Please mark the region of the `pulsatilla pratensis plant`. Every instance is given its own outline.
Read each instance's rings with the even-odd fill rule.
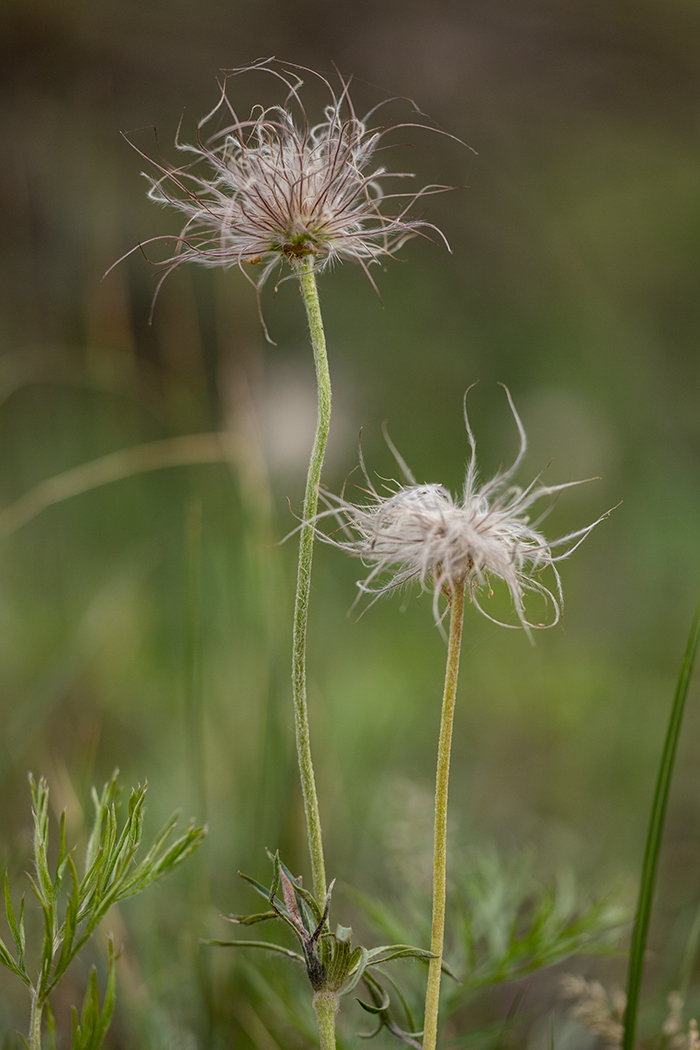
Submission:
[[[18,910],[14,909],[8,879],[5,875],[5,911],[15,950],[14,955],[0,938],[0,962],[25,985],[30,995],[29,1035],[20,1037],[28,1050],[41,1050],[43,1020],[46,1015],[52,1044],[55,1048],[55,1026],[49,999],[74,959],[112,906],[152,885],[187,858],[201,842],[207,830],[189,823],[180,837],[171,841],[177,818],[175,814],[158,833],[145,857],[137,863],[135,857],[140,847],[146,786],[139,786],[131,791],[126,819],[120,830],[118,821],[119,791],[115,774],[99,794],[93,789],[95,816],[88,841],[82,878],[78,873],[72,849],[67,849],[65,833],[65,812],[61,819],[59,851],[53,876],[49,869],[49,789],[43,778],[36,782],[30,774],[34,830],[33,840],[34,874],[29,876],[32,890],[39,902],[43,915],[43,943],[34,951],[26,945],[23,896]],[[96,972],[92,970],[80,1016],[74,1006],[71,1050],[99,1050],[107,1034],[115,1003],[115,952],[110,937],[107,988],[100,1010]],[[27,956],[38,955],[38,965]]]
[[[228,81],[224,80],[216,107],[199,123],[196,145],[175,141],[186,162],[178,167],[146,158],[156,171],[149,176],[151,199],[183,214],[186,222],[179,236],[151,238],[175,245],[163,261],[161,281],[182,262],[241,269],[258,293],[275,267],[292,268],[288,276],[298,279],[309,325],[318,389],[317,426],[308,469],[301,526],[292,640],[292,678],[296,741],[311,863],[314,909],[296,925],[290,899],[284,904],[310,961],[317,952],[346,955],[350,936],[330,934],[327,924],[327,886],[319,807],[312,759],[306,695],[306,655],[308,612],[319,485],[330,423],[331,385],[316,274],[332,263],[349,259],[360,265],[376,289],[369,266],[393,255],[411,236],[436,234],[446,245],[446,239],[433,224],[408,214],[418,200],[451,187],[432,185],[410,192],[386,192],[386,180],[410,178],[407,172],[390,173],[375,157],[388,147],[384,136],[398,127],[423,127],[415,121],[387,127],[377,122],[378,107],[360,120],[351,102],[348,83],[339,76],[337,93],[327,79],[307,69],[267,60],[227,76],[258,71],[273,77],[286,93],[280,105],[254,108],[249,118],[239,117],[227,94]],[[335,1047],[334,1028],[339,989],[323,995],[314,987],[314,998],[323,1048]],[[302,98],[302,73],[316,79],[329,96],[321,121],[310,122]],[[224,125],[207,138],[207,129],[217,120]],[[276,891],[269,894],[273,913],[277,907]],[[263,267],[254,278],[247,265]]]
[[[450,755],[464,615],[465,595],[487,618],[492,619],[479,603],[479,590],[490,592],[490,579],[501,579],[508,587],[518,622],[504,625],[523,628],[530,636],[531,628],[555,625],[560,616],[563,598],[556,562],[569,555],[601,519],[555,541],[547,541],[528,515],[532,506],[544,497],[553,500],[565,489],[579,482],[549,486],[539,485],[539,477],[523,489],[511,482],[527,451],[526,434],[507,388],[506,393],[520,437],[520,449],[512,466],[483,484],[479,484],[476,457],[476,443],[465,408],[465,423],[471,452],[462,500],[457,502],[441,484],[418,484],[397,450],[393,450],[409,484],[389,487],[386,495],[379,495],[365,471],[370,501],[358,505],[343,497],[325,496],[330,515],[338,519],[341,532],[323,538],[362,560],[370,572],[359,584],[360,596],[369,593],[376,598],[414,580],[433,591],[433,612],[439,625],[449,609],[450,623],[436,774],[433,875],[433,922],[422,1050],[434,1050],[437,1038],[439,996],[445,928],[447,812]],[[525,616],[524,599],[528,591],[538,593],[553,610],[549,623],[533,624]],[[539,575],[547,568],[554,572],[554,590],[541,582]],[[441,595],[447,599],[447,609],[440,615],[439,606]]]

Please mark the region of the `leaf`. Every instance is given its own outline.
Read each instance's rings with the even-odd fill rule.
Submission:
[[[53,889],[54,899],[58,895],[62,882],[64,869],[66,864],[66,848],[65,833],[66,815],[64,810],[61,815],[60,824],[60,837],[59,856],[57,861],[56,874],[53,883]]]
[[[338,988],[338,995],[344,996],[352,992],[355,988],[360,980],[364,977],[366,968],[368,964],[368,950],[361,946],[357,946],[350,958],[351,968],[346,978]]]
[[[308,907],[312,913],[313,919],[311,923],[308,923],[309,928],[315,927],[321,922],[323,915],[323,910],[311,892],[304,888],[301,882],[301,878],[298,879],[294,877],[289,869],[280,860],[279,865],[281,869],[293,885],[295,891],[301,899]]]
[[[427,961],[437,957],[429,951],[408,945],[398,945],[387,945],[376,948],[369,951],[369,965],[377,965],[398,958],[415,958]]]
[[[388,981],[396,993],[406,1016],[409,1031],[416,1035],[416,1027],[410,1007],[404,994],[399,984],[388,971],[381,969],[379,971],[384,979]]]
[[[241,925],[250,925],[271,919],[276,919],[279,917],[277,911],[271,910],[263,913],[252,914],[247,916],[221,916],[227,921]]]
[[[95,816],[87,847],[85,865],[86,872],[90,870],[93,866],[103,840],[103,826],[110,813],[118,804],[121,791],[117,784],[118,769],[115,770],[110,781],[105,784],[101,796],[97,795],[97,791],[93,786],[92,791],[93,803],[95,807]]]
[[[278,918],[286,920],[293,928],[296,934],[297,929],[284,903],[275,897],[271,897],[271,891],[251,877],[239,871],[239,876],[251,885],[259,894],[265,898],[268,903],[272,903]]]
[[[192,822],[185,827],[183,835],[161,854],[152,847],[145,859],[138,865],[131,875],[116,882],[109,901],[115,903],[134,895],[157,881],[192,854],[201,843],[207,832],[206,826],[196,826]],[[160,834],[157,841],[159,842],[158,850],[162,851],[174,825],[169,822],[166,835]],[[137,843],[133,848],[132,857],[138,847]]]
[[[109,954],[108,965],[108,980],[101,1018],[101,1027],[106,1033],[106,1026],[111,1020],[116,1003],[116,961],[121,953],[121,949],[117,954],[114,950],[114,941],[111,934],[108,943],[108,950]]]
[[[50,1043],[49,1050],[56,1050],[56,1030],[55,1019],[49,1002],[47,1000],[45,1007],[47,1026],[49,1031]]]
[[[92,828],[88,840],[85,861],[85,871],[89,873],[92,869],[100,846],[102,828],[102,824],[104,817],[104,810],[103,799],[98,796],[94,785],[91,792],[95,813]]]
[[[33,841],[34,857],[38,881],[37,891],[40,899],[52,906],[55,902],[54,886],[49,873],[47,858],[48,844],[48,811],[49,793],[48,786],[44,778],[40,778],[38,785],[30,772],[29,777],[33,803],[34,837]]]
[[[253,878],[240,871],[237,873],[241,878],[251,885],[256,891],[268,901],[270,897],[271,891]]]
[[[273,862],[273,874],[272,883],[269,892],[269,898],[273,900],[279,891],[281,880],[279,851],[277,850],[272,858]]]
[[[390,995],[382,989],[382,998],[377,1005],[371,1005],[366,1003],[362,1000],[356,999],[358,1003],[366,1012],[377,1015],[387,1010],[390,1004]]]
[[[80,1019],[74,1006],[72,1011],[73,1021],[71,1050],[100,1050],[108,1031],[114,1009],[116,997],[115,957],[113,940],[110,936],[108,947],[109,952],[107,988],[101,1012],[99,1004],[99,992],[97,974],[94,967],[90,973]]]
[[[46,900],[35,880],[29,875],[30,883],[41,905],[44,918],[44,937],[41,958],[41,981],[42,985],[47,981],[51,966],[54,950],[54,936],[56,925],[55,906]]]
[[[27,975],[24,970],[20,968],[5,944],[0,937],[0,963],[21,979],[27,987],[31,987],[31,983]]]
[[[13,908],[10,891],[8,874],[6,872],[5,877],[5,908],[7,920],[15,945],[17,956],[17,965],[24,972],[24,956],[25,942],[23,916],[23,897],[20,907],[20,919],[18,924]]]
[[[85,1050],[99,1050],[106,1036],[113,1015],[116,1002],[116,957],[114,951],[114,944],[112,936],[110,935],[108,946],[109,957],[108,962],[108,981],[102,1011],[95,1029],[93,1039]]]
[[[247,940],[230,940],[206,939],[201,943],[212,946],[233,947],[245,947],[263,949],[281,954],[300,962],[305,965],[305,959],[298,953],[291,950],[270,942]]]
[[[200,844],[206,833],[206,828],[188,824],[178,840],[167,847],[167,843],[175,826],[177,815],[173,816],[160,830],[145,858],[134,867],[135,856],[141,841],[146,786],[138,786],[131,792],[127,817],[120,833],[118,829],[116,807],[113,802],[106,806],[114,785],[110,782],[99,799],[95,793],[96,814],[95,827],[101,827],[99,845],[95,836],[87,855],[94,858],[81,886],[78,922],[87,920],[83,942],[94,930],[111,906],[142,891],[188,857]]]
[[[401,1029],[395,1022],[391,1013],[389,997],[378,980],[366,970],[363,979],[372,999],[375,1008],[359,1000],[360,1005],[368,1012],[376,1014],[378,1021],[377,1027],[371,1033],[360,1033],[362,1038],[370,1038],[377,1034],[382,1027],[386,1027],[393,1035],[417,1050],[421,1050],[422,1044],[416,1037],[420,1037],[422,1032],[407,1032]]]
[[[81,1026],[82,1032],[86,1035],[94,1030],[99,1016],[99,992],[96,969],[92,968],[89,975],[88,982],[88,986],[84,1000],[83,1009],[81,1016]]]
[[[65,920],[61,931],[62,943],[60,955],[55,967],[54,976],[51,984],[52,988],[68,967],[77,950],[74,946],[74,941],[78,919],[80,886],[77,872],[73,858],[69,854],[67,858],[72,884],[72,890],[67,902]]]
[[[129,802],[127,819],[121,832],[117,837],[116,813],[113,807],[110,811],[109,819],[110,847],[105,862],[104,894],[106,898],[109,887],[111,903],[116,902],[115,888],[125,878],[131,867],[131,863],[140,843],[143,819],[143,808],[145,800],[146,787],[138,786],[132,790]]]
[[[72,1023],[72,1040],[71,1044],[72,1050],[80,1050],[80,1041],[81,1035],[79,1018],[77,1010],[74,1005],[71,1007]]]
[[[700,640],[700,602],[695,611],[671,709],[655,787],[648,827],[640,881],[640,886],[629,956],[627,986],[627,1008],[625,1012],[622,1050],[633,1050],[635,1043],[635,1032],[646,945],[667,803],[686,699]]]

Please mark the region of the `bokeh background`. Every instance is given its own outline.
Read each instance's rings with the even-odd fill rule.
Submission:
[[[154,440],[220,429],[235,434],[233,462],[145,472],[58,503],[2,537],[0,553],[0,854],[19,893],[29,845],[28,770],[45,775],[75,837],[90,809],[89,790],[119,766],[126,785],[149,778],[149,833],[177,806],[210,824],[208,843],[189,867],[112,919],[124,949],[113,1047],[304,1046],[306,1037],[264,1004],[273,976],[251,978],[229,951],[198,948],[198,938],[216,931],[216,914],[256,908],[236,870],[268,879],[264,847],[279,847],[291,868],[308,874],[296,776],[288,666],[296,544],[274,545],[296,525],[314,413],[313,372],[301,302],[292,281],[265,288],[262,307],[275,347],[264,341],[252,288],[238,274],[182,268],[166,280],[148,323],[157,270],[138,251],[101,280],[110,265],[141,240],[178,231],[178,219],[145,200],[144,163],[119,132],[151,155],[173,156],[180,117],[186,139],[217,99],[219,72],[268,55],[353,77],[353,98],[360,113],[389,96],[404,96],[476,152],[432,132],[403,132],[389,165],[459,189],[431,200],[425,216],[444,231],[453,250],[415,239],[376,277],[383,303],[349,263],[319,281],[336,396],[326,484],[337,491],[357,462],[359,428],[367,464],[385,478],[397,472],[381,433],[382,421],[418,478],[460,489],[467,453],[461,396],[472,382],[471,413],[485,474],[514,458],[518,436],[498,381],[509,385],[530,439],[525,479],[546,467],[548,481],[601,478],[566,495],[549,520],[550,534],[564,534],[624,501],[562,568],[567,605],[562,625],[529,641],[468,611],[455,744],[452,804],[453,872],[481,850],[512,858],[527,850],[543,883],[573,870],[582,890],[632,904],[663,730],[698,588],[699,457],[700,8],[687,0],[492,0],[488,2],[204,0],[5,0],[0,11],[2,257],[0,261],[0,498],[6,508],[40,482],[106,454]],[[394,596],[357,619],[348,616],[360,567],[322,547],[315,565],[309,668],[312,730],[330,874],[382,899],[424,891],[429,872],[432,779],[445,648],[432,622],[429,596]],[[700,893],[699,691],[693,687],[671,799],[649,963],[648,1002],[672,989]],[[280,98],[260,77],[234,81],[238,109]],[[1,974],[3,1027],[22,1027],[25,1003]],[[363,924],[349,893],[340,888],[335,919]],[[56,1013],[62,1026],[85,976],[80,967]],[[346,1040],[365,1025],[358,1009],[348,1007]],[[597,964],[606,980],[623,980],[623,962]],[[557,1000],[556,975],[540,980],[539,995]],[[411,104],[397,101],[391,118],[410,118]],[[309,82],[310,110],[325,100]],[[488,1017],[511,1002],[506,991]]]

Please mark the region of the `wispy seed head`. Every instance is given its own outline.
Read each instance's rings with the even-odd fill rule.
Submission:
[[[540,485],[538,476],[525,489],[510,483],[526,452],[526,435],[507,388],[506,393],[520,436],[520,448],[514,464],[482,485],[478,481],[475,440],[465,411],[465,420],[471,453],[462,498],[458,500],[440,484],[418,484],[401,457],[391,446],[409,484],[387,489],[387,496],[378,493],[365,472],[370,500],[358,505],[342,497],[327,495],[328,512],[340,522],[341,530],[324,539],[361,559],[370,572],[359,584],[359,598],[368,593],[375,599],[414,580],[433,592],[435,621],[440,622],[439,599],[443,593],[449,598],[457,584],[465,583],[471,601],[482,614],[500,624],[479,604],[482,590],[491,596],[491,579],[501,580],[508,587],[518,622],[501,624],[508,627],[523,627],[528,634],[534,628],[553,626],[560,618],[563,602],[561,583],[556,563],[571,554],[598,522],[549,542],[538,527],[560,492],[582,481],[550,486]],[[536,591],[550,608],[549,622],[531,623],[525,615],[525,593]],[[535,522],[531,522],[530,508],[542,498],[549,498],[550,504]],[[554,583],[547,587],[539,578],[544,570],[551,569]]]
[[[146,176],[150,183],[149,197],[155,202],[175,208],[185,216],[185,225],[177,238],[152,238],[175,241],[175,251],[162,261],[166,273],[185,262],[196,262],[209,267],[260,264],[260,273],[247,277],[259,290],[279,262],[310,258],[317,269],[348,258],[360,264],[369,276],[368,266],[396,252],[409,237],[434,232],[447,244],[440,230],[422,219],[409,217],[409,209],[422,197],[451,187],[431,185],[413,192],[385,192],[385,180],[409,178],[408,172],[389,173],[375,158],[389,129],[373,122],[374,110],[361,120],[354,111],[346,81],[339,77],[338,92],[320,75],[296,66],[293,72],[270,59],[247,69],[228,71],[228,77],[254,69],[263,70],[279,80],[286,94],[283,103],[268,108],[256,107],[247,119],[240,119],[227,95],[227,78],[222,82],[219,102],[199,124],[196,145],[176,141],[176,147],[190,158],[182,167],[147,158],[158,174]],[[311,123],[301,98],[302,80],[296,70],[318,77],[330,97],[320,122]],[[225,126],[207,138],[203,129],[223,116]],[[416,123],[394,127],[423,126]]]

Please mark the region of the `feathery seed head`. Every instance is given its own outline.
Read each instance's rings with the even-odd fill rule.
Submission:
[[[408,173],[390,173],[374,159],[389,128],[368,124],[375,110],[362,120],[355,113],[348,92],[349,84],[341,78],[338,94],[323,76],[296,66],[293,73],[271,59],[245,69],[227,71],[227,77],[255,69],[267,72],[281,81],[287,95],[282,105],[255,108],[247,119],[240,119],[227,96],[225,78],[217,106],[199,123],[197,144],[175,143],[192,160],[177,167],[145,157],[158,171],[155,177],[148,175],[151,200],[175,208],[185,216],[185,225],[175,241],[175,251],[163,261],[164,277],[183,262],[198,262],[208,267],[259,264],[263,267],[256,278],[246,275],[259,290],[277,264],[311,257],[316,269],[347,258],[359,263],[369,276],[368,265],[394,253],[410,237],[433,230],[446,243],[445,236],[430,223],[407,215],[412,205],[423,196],[451,188],[431,185],[414,192],[384,192],[386,178],[408,178]],[[317,76],[331,96],[321,121],[311,125],[299,93],[303,82],[296,70]],[[207,138],[201,135],[204,128],[223,114],[225,126]]]
[[[343,497],[326,496],[330,514],[340,522],[345,539],[324,535],[324,539],[361,559],[370,572],[358,585],[360,593],[378,597],[414,580],[433,592],[435,619],[440,622],[438,603],[441,592],[449,598],[456,584],[465,581],[471,601],[482,614],[497,623],[481,606],[478,593],[485,587],[489,596],[491,578],[499,579],[507,585],[519,623],[501,625],[529,630],[557,624],[564,601],[556,563],[569,555],[605,515],[590,525],[551,542],[537,528],[547,511],[532,523],[529,510],[539,499],[550,497],[550,505],[560,492],[582,481],[552,486],[538,485],[539,476],[526,489],[510,483],[526,452],[526,435],[507,388],[506,394],[520,435],[520,449],[513,465],[482,485],[477,478],[476,445],[465,410],[465,420],[471,452],[462,499],[458,501],[440,484],[418,484],[399,454],[390,446],[410,485],[398,485],[386,495],[379,495],[365,472],[371,500],[364,504],[353,504]],[[524,599],[527,591],[538,593],[551,608],[550,623],[532,623],[525,618]],[[551,568],[554,578],[553,588],[541,583],[540,573]]]

